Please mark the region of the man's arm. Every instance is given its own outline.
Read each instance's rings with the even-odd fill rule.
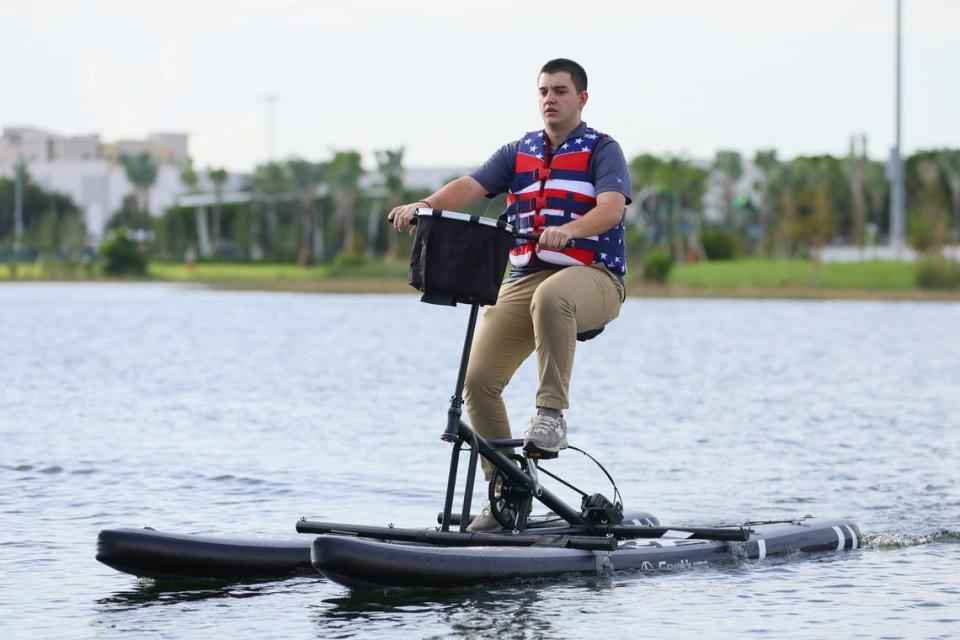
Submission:
[[[457,210],[486,194],[486,189],[471,176],[463,176],[450,182],[437,191],[421,201],[400,206],[393,209],[387,217],[398,231],[411,229],[411,223],[417,208],[426,207],[428,201],[430,208],[437,209]]]
[[[580,218],[560,226],[546,227],[540,235],[539,243],[543,248],[564,248],[569,240],[599,235],[609,230],[621,221],[626,203],[626,198],[622,193],[614,191],[606,191],[596,195],[597,205]]]

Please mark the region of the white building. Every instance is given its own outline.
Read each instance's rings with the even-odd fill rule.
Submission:
[[[125,197],[134,191],[119,160],[120,156],[148,153],[160,162],[157,178],[149,193],[149,207],[151,215],[160,215],[185,190],[180,178],[181,167],[188,157],[188,135],[176,133],[155,133],[142,140],[124,140],[103,144],[97,134],[71,137],[29,127],[4,127],[0,141],[0,176],[12,176],[19,156],[26,165],[31,179],[45,189],[68,195],[84,213],[90,244],[99,243],[109,217],[120,208]],[[237,177],[231,176],[230,183],[237,184]]]

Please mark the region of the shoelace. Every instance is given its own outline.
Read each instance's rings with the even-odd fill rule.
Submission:
[[[559,419],[546,416],[537,416],[533,421],[527,432],[532,436],[535,435],[551,435],[556,434],[559,430]]]

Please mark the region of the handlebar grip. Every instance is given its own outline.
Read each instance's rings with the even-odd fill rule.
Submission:
[[[539,234],[533,234],[518,232],[514,235],[517,239],[539,241]],[[570,239],[566,244],[566,248],[574,248],[576,245],[574,239]]]

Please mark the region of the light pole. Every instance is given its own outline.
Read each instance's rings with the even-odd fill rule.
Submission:
[[[14,232],[13,255],[14,262],[19,262],[19,254],[22,242],[23,230],[23,167],[21,143],[20,133],[16,133],[12,136],[16,149],[15,180],[14,223]]]
[[[901,59],[902,55],[901,28],[901,0],[896,0],[896,37],[895,72],[895,144],[893,149],[891,173],[892,183],[890,222],[890,239],[896,260],[900,259],[904,246],[905,212],[905,183],[904,168],[901,150]]]

